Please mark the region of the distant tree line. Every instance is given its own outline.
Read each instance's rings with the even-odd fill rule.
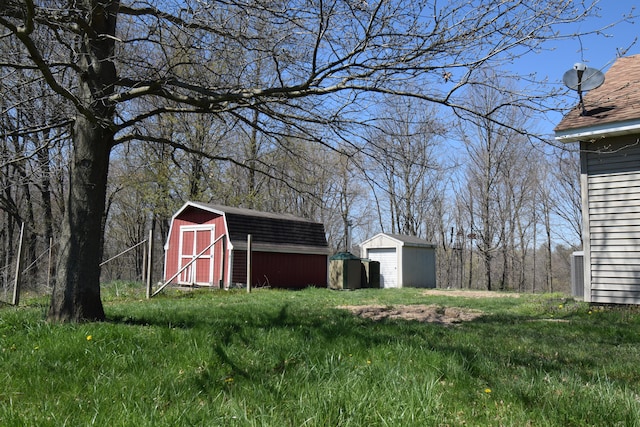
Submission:
[[[561,235],[571,244],[577,244],[575,157],[564,151],[556,153],[535,130],[536,115],[557,109],[562,88],[551,88],[536,76],[516,76],[508,66],[526,53],[543,51],[549,41],[578,34],[561,31],[597,13],[597,2],[533,1],[442,2],[334,0],[329,1],[191,0],[152,2],[105,0],[6,0],[0,3],[0,265],[3,288],[7,288],[20,224],[26,224],[26,265],[33,264],[28,285],[38,287],[51,272],[52,296],[47,319],[60,322],[104,319],[99,281],[121,278],[136,279],[142,271],[141,250],[132,251],[130,263],[99,268],[102,260],[142,240],[152,229],[159,259],[172,213],[187,199],[300,215],[324,222],[331,247],[344,250],[348,234],[363,237],[380,230],[422,236],[438,244],[442,284],[503,289],[553,289],[555,243]],[[53,240],[56,263],[49,271],[36,261],[47,249]]]
[[[439,286],[538,291],[567,290],[569,249],[580,248],[580,206],[578,153],[533,140],[500,124],[534,119],[507,108],[499,109],[500,120],[470,115],[447,121],[437,109],[422,101],[388,96],[377,108],[368,111],[372,125],[347,152],[292,136],[252,132],[251,120],[225,123],[208,114],[166,115],[153,132],[163,139],[198,148],[190,152],[173,145],[131,141],[121,144],[112,155],[104,221],[104,260],[138,243],[153,231],[156,260],[154,278],[161,280],[163,248],[173,213],[186,201],[191,200],[277,212],[285,212],[324,222],[330,247],[335,251],[346,250],[348,232],[355,244],[379,231],[418,236],[437,244]],[[12,108],[20,114],[3,115],[2,127],[7,143],[2,146],[0,255],[2,260],[2,287],[12,287],[18,235],[21,223],[26,223],[25,262],[29,267],[27,287],[43,290],[49,271],[45,254],[51,241],[55,255],[67,197],[71,123],[58,123],[56,127],[17,132],[45,119],[30,116],[64,116],[62,107],[43,95],[38,110]],[[102,267],[102,280],[142,280],[144,246]],[[19,105],[31,83],[25,70],[13,84],[5,79],[4,105]],[[498,89],[483,87],[481,92],[469,92],[475,108],[488,111],[505,101]],[[260,120],[259,114],[246,119]]]

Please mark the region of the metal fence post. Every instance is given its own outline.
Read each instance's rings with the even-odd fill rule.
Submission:
[[[248,233],[247,238],[247,277],[246,288],[248,293],[252,292],[251,291],[252,258],[252,235]]]

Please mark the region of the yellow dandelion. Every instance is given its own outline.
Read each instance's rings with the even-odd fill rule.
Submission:
[[[370,365],[372,363],[371,360],[367,360],[367,364]]]
[[[489,394],[493,391],[489,388],[485,388],[484,391],[486,394]]]
[[[558,308],[561,309],[563,308],[563,304],[559,304]]]
[[[86,338],[87,341],[91,341],[92,339],[92,335],[87,335]]]

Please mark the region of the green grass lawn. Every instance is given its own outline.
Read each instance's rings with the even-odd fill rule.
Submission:
[[[146,301],[142,287],[119,283],[103,288],[108,322],[73,325],[53,325],[45,322],[46,300],[25,298],[24,307],[0,306],[0,426],[465,426],[640,426],[640,311],[631,308],[601,309],[555,295],[524,295],[519,298],[474,298],[425,295],[418,289],[339,291],[312,289],[300,291],[257,290],[250,294],[240,291],[169,292]],[[434,304],[477,309],[485,313],[481,318],[453,326],[404,320],[375,321],[359,318],[337,306],[365,304]]]

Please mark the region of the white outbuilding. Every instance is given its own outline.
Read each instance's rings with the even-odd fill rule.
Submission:
[[[435,245],[425,240],[416,237],[385,233],[380,233],[360,244],[362,258],[380,262],[380,288],[417,287],[436,288],[436,266]]]

